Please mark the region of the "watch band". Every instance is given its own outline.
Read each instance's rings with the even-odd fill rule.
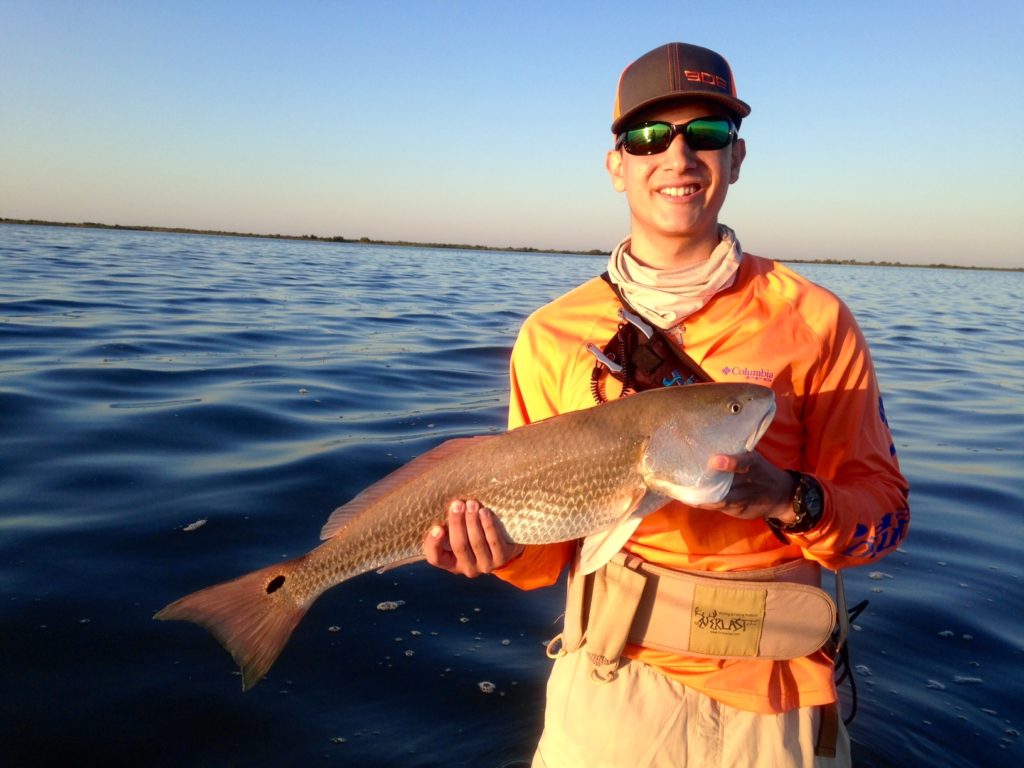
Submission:
[[[774,518],[765,518],[766,522],[776,535],[786,541],[780,534],[801,534],[812,530],[821,520],[824,510],[824,495],[820,485],[814,477],[794,470],[786,470],[797,482],[792,501],[793,508],[797,518],[792,523],[786,524]]]

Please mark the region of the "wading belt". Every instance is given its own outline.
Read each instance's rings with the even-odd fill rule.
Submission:
[[[614,672],[626,643],[683,655],[730,659],[753,658],[784,660],[808,656],[823,647],[832,635],[837,615],[835,603],[820,587],[820,565],[808,560],[799,560],[766,569],[737,572],[680,571],[653,565],[625,551],[617,553],[606,566],[582,578],[571,573],[564,631],[561,637],[562,650],[570,653],[584,644],[599,680]]]

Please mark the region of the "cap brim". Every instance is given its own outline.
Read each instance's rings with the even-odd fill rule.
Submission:
[[[751,111],[751,107],[743,101],[723,94],[708,92],[691,92],[664,95],[644,101],[618,117],[612,124],[611,128],[613,135],[618,135],[633,119],[638,113],[657,105],[669,102],[704,101],[716,102],[724,106],[738,118],[743,118],[749,115]]]

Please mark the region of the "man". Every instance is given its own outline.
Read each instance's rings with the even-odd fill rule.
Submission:
[[[730,184],[737,182],[747,149],[737,130],[751,108],[737,97],[730,67],[716,52],[675,42],[651,51],[626,68],[619,81],[606,166],[614,188],[625,194],[631,214],[631,231],[610,256],[607,279],[594,278],[534,313],[520,330],[511,361],[510,428],[620,396],[625,385],[607,372],[609,340],[645,321],[716,381],[753,381],[773,388],[778,412],[755,453],[713,457],[712,467],[734,473],[731,489],[722,502],[695,509],[674,501],[645,517],[614,562],[587,580],[572,574],[565,630],[549,684],[545,727],[534,766],[727,766],[849,765],[849,738],[837,717],[832,651],[819,640],[806,645],[807,630],[792,628],[805,618],[831,630],[834,611],[815,589],[790,582],[817,583],[819,564],[833,570],[870,563],[896,549],[909,524],[908,485],[899,470],[867,346],[850,312],[837,298],[776,262],[742,252],[735,233],[717,220]],[[452,503],[446,526],[431,530],[423,546],[429,563],[470,577],[489,572],[525,589],[551,584],[577,555],[577,544],[522,547],[504,539],[490,512],[471,499]],[[711,620],[741,630],[755,625],[757,636],[734,646],[694,639]],[[632,579],[641,579],[640,607],[623,613],[615,602]],[[668,619],[669,634],[658,638],[636,617],[656,610]],[[795,648],[790,652],[766,653],[768,640]],[[691,378],[685,373],[664,379],[667,386]],[[622,306],[643,320],[625,322]],[[656,589],[644,580],[661,572]],[[660,585],[680,583],[680,593]]]

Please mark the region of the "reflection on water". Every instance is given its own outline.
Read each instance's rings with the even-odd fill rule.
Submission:
[[[188,591],[312,548],[328,512],[380,476],[448,437],[503,429],[507,356],[524,314],[604,267],[596,259],[0,225],[0,652],[0,738],[8,765],[94,758],[112,763],[250,765],[321,761],[361,766],[494,766],[529,755],[539,729],[547,662],[542,649],[561,611],[559,588],[526,595],[492,579],[461,580],[420,565],[361,577],[319,600],[264,683],[242,696],[230,660],[205,633],[189,625],[152,623],[152,611]],[[872,600],[854,632],[852,651],[861,704],[852,732],[861,765],[1021,765],[1022,709],[1015,679],[1024,653],[1024,613],[1020,559],[1024,417],[1024,275],[1003,273],[802,265],[796,268],[831,288],[853,307],[872,346],[903,466],[912,483],[913,527],[904,548],[872,568],[848,572],[850,601]]]

